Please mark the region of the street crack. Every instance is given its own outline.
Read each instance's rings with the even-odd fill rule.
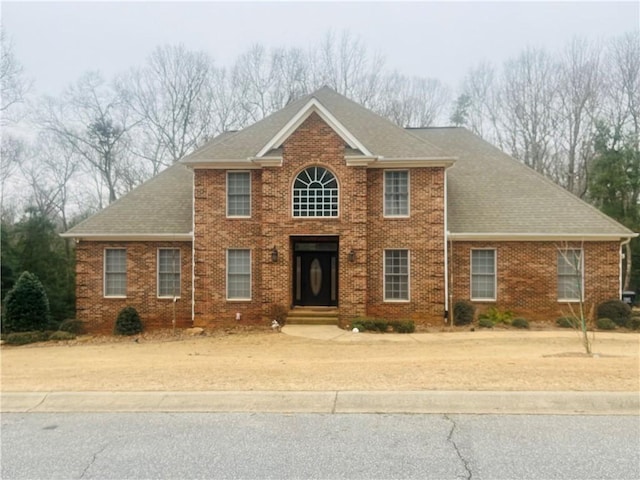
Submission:
[[[83,479],[85,475],[95,462],[98,456],[99,455],[106,450],[110,443],[106,443],[103,447],[93,454],[92,458],[88,464],[84,469],[79,477],[79,479]]]
[[[471,480],[473,475],[471,469],[469,465],[469,461],[463,457],[458,446],[454,440],[453,441],[453,436],[457,427],[456,422],[452,418],[447,415],[444,415],[444,418],[451,423],[451,428],[447,437],[447,441],[452,445],[455,452],[467,473],[464,478],[467,480]]]

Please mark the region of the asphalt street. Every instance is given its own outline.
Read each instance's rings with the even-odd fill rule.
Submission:
[[[1,421],[1,479],[136,479],[147,478],[286,479],[580,479],[640,479],[640,418],[636,416],[471,415],[375,414],[166,413],[3,413]]]

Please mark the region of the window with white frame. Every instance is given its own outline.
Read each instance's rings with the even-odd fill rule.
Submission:
[[[227,172],[227,217],[251,217],[251,185],[250,172]]]
[[[390,217],[392,216],[405,217],[409,216],[409,171],[401,171],[389,170],[384,172],[384,216]]]
[[[125,297],[127,289],[126,256],[126,249],[119,248],[117,249],[105,249],[104,258],[104,296],[109,297]]]
[[[227,252],[227,299],[232,300],[249,300],[251,297],[251,267],[250,250],[246,249],[229,249]]]
[[[321,167],[309,167],[298,174],[293,184],[293,217],[338,217],[339,192],[338,183],[336,178],[328,169]]]
[[[580,249],[566,249],[557,252],[557,267],[558,299],[561,301],[580,301],[583,297],[583,251]]]
[[[181,282],[180,267],[181,263],[180,258],[180,249],[175,249],[164,248],[158,250],[158,274],[157,278],[158,286],[158,297],[172,297],[170,298],[180,297],[180,280]]]
[[[384,301],[409,301],[409,250],[384,250]]]
[[[492,249],[477,249],[471,251],[471,300],[496,300],[496,251]]]

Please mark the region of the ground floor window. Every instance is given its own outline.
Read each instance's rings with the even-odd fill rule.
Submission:
[[[107,297],[126,297],[127,284],[126,261],[126,249],[105,249],[104,266],[104,295]]]
[[[471,251],[471,300],[487,300],[494,301],[496,298],[496,252],[492,249],[477,249]]]
[[[158,249],[158,297],[170,297],[172,298],[180,297],[180,249]]]
[[[561,301],[580,301],[583,297],[583,278],[582,274],[583,268],[583,253],[581,249],[566,249],[557,252],[557,267],[558,299]]]
[[[227,299],[232,300],[251,300],[251,273],[250,250],[246,249],[229,249],[227,252]]]
[[[409,301],[409,250],[384,250],[384,301]]]

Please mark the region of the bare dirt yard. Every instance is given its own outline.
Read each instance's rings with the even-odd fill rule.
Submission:
[[[35,344],[17,347],[3,345],[0,351],[2,391],[208,391],[233,390],[510,390],[640,391],[640,335],[636,333],[596,333],[593,349],[596,356],[584,356],[578,333],[570,330],[532,331],[483,331],[438,332],[410,335],[410,341],[400,341],[399,334],[347,333],[338,339],[328,340],[306,338],[268,331],[248,331],[217,333],[194,337],[182,333],[159,332],[133,337],[84,337],[68,342]]]

